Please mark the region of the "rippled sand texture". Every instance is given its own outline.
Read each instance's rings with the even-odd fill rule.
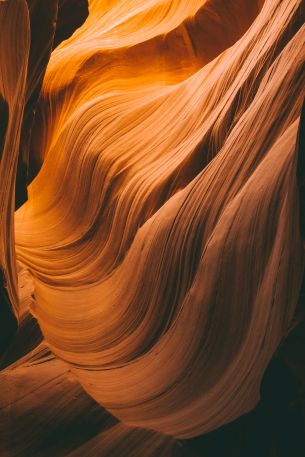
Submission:
[[[184,455],[175,440],[195,437],[215,429],[250,411],[258,402],[261,379],[272,356],[293,325],[304,269],[304,249],[300,226],[300,211],[305,200],[300,190],[305,175],[301,150],[297,142],[301,110],[305,92],[305,9],[302,0],[207,0],[90,0],[88,19],[85,2],[60,1],[48,2],[14,0],[0,3],[0,92],[1,124],[0,263],[3,273],[3,312],[12,326],[6,341],[13,340],[1,379],[4,412],[10,377],[18,381],[9,404],[19,419],[50,407],[57,400],[67,415],[67,424],[76,414],[92,414],[102,424],[88,449],[82,443],[73,455],[150,456]],[[38,394],[34,401],[27,393],[22,416],[17,404],[30,388]],[[22,447],[15,454],[11,443],[5,456],[27,455]],[[61,420],[56,410],[45,423]],[[73,454],[54,450],[51,456]]]

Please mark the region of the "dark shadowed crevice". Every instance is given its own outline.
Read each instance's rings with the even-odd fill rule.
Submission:
[[[54,39],[53,49],[59,45],[63,41],[69,38],[85,21],[89,13],[88,4],[88,0],[59,0],[58,7],[58,16],[56,30],[55,34]]]
[[[17,329],[17,321],[13,313],[10,301],[8,297],[7,292],[5,285],[5,277],[0,267],[0,317],[1,315],[0,324],[0,358],[4,354],[14,337]]]
[[[6,133],[8,124],[9,111],[7,102],[6,101],[0,93],[0,161],[1,159],[3,150],[5,142]]]
[[[30,149],[30,142],[33,125],[35,121],[36,108],[40,93],[47,65],[51,55],[52,50],[71,35],[84,22],[88,15],[88,0],[82,0],[73,1],[67,0],[55,0],[46,2],[39,0],[27,0],[30,16],[31,36],[31,40],[27,81],[26,102],[22,129],[16,181],[16,191],[15,206],[17,210],[27,199],[27,187],[29,180],[28,174]]]

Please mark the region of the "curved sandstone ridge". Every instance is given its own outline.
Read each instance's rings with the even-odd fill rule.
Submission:
[[[302,148],[297,145],[301,109],[305,93],[305,8],[301,0],[268,0],[264,2],[203,0],[89,1],[89,16],[81,27],[53,51],[44,76],[46,60],[39,71],[44,83],[35,85],[35,112],[31,118],[31,133],[21,151],[28,179],[28,199],[13,216],[15,180],[23,121],[31,26],[29,11],[23,0],[14,0],[7,6],[0,5],[0,23],[7,24],[12,53],[1,43],[0,102],[9,113],[1,159],[1,236],[0,263],[5,276],[8,295],[24,329],[28,328],[29,311],[37,320],[48,348],[71,369],[73,384],[77,380],[88,395],[122,423],[111,428],[123,439],[133,427],[150,429],[157,433],[137,431],[137,441],[155,439],[156,456],[163,445],[164,455],[180,455],[174,441],[161,435],[187,439],[214,430],[251,410],[258,401],[261,380],[270,359],[292,326],[304,272],[304,250],[300,227],[300,211],[304,203],[303,194]],[[54,29],[43,54],[47,61],[54,38],[62,35]],[[10,38],[11,24],[18,21],[20,31]],[[138,449],[125,455],[147,455]],[[15,248],[19,274],[19,305]],[[18,359],[17,345],[9,357]],[[36,335],[34,346],[42,340]]]

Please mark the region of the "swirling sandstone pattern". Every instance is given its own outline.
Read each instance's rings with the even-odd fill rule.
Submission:
[[[176,440],[191,438],[218,428],[251,410],[258,402],[261,379],[272,356],[293,325],[304,272],[304,249],[300,225],[304,201],[303,130],[299,130],[300,116],[305,93],[305,9],[302,0],[241,1],[199,0],[90,0],[88,18],[86,2],[80,2],[69,20],[70,1],[50,2],[48,8],[39,1],[12,0],[0,4],[1,41],[0,46],[0,92],[1,126],[0,263],[3,274],[3,314],[12,327],[2,344],[4,349],[17,331],[15,342],[6,355],[1,383],[7,389],[7,376],[21,377],[25,385],[33,384],[42,396],[40,409],[61,395],[69,421],[82,411],[94,409],[92,397],[101,407],[97,412],[98,432],[90,445],[81,443],[73,455],[155,456],[184,455]],[[27,455],[21,444],[14,452],[8,443],[4,455]],[[80,402],[78,413],[69,393],[69,382]],[[19,343],[35,324],[35,332],[23,346]],[[52,385],[50,394],[44,394],[45,384]],[[37,28],[38,17],[47,27]],[[19,332],[13,319],[19,320]],[[23,406],[29,411],[31,401]]]

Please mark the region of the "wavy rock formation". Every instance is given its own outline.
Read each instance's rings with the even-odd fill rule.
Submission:
[[[305,93],[305,8],[302,0],[231,1],[209,0],[89,1],[89,15],[86,2],[56,1],[52,2],[13,0],[0,5],[0,27],[5,33],[0,45],[0,94],[1,124],[0,263],[3,274],[3,328],[10,329],[1,343],[4,354],[0,379],[4,430],[15,428],[18,440],[6,439],[2,455],[103,456],[188,456],[191,451],[180,441],[208,433],[251,411],[259,401],[261,382],[270,360],[299,318],[304,267],[304,112],[299,122]],[[67,433],[54,448],[55,433],[71,424],[71,428],[88,411],[89,425],[79,437]],[[39,431],[31,420],[22,432],[20,425],[30,415],[44,418]],[[8,407],[13,413],[12,421],[7,418]]]

